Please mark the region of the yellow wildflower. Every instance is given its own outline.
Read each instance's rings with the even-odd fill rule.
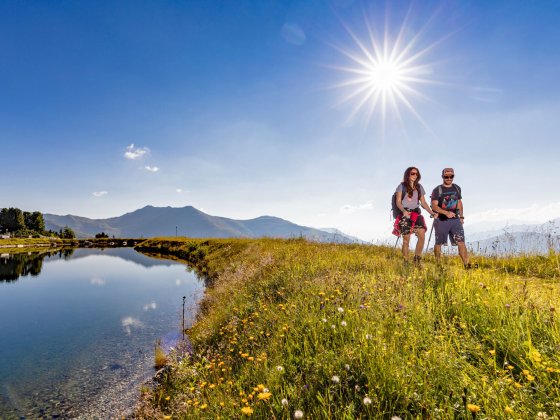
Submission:
[[[474,404],[467,404],[467,409],[473,413],[478,413],[480,411],[480,407]]]
[[[171,397],[169,396],[168,396],[164,398],[166,399],[164,400],[169,401]]]
[[[529,374],[525,377],[527,377],[527,380],[532,381],[536,378],[535,377]]]
[[[272,394],[269,392],[262,392],[258,394],[257,397],[260,400],[268,400],[271,396]]]
[[[511,407],[507,406],[504,411],[508,414],[513,414],[513,409]]]
[[[257,386],[257,390],[260,392],[263,392],[265,388],[266,387],[262,384],[260,384]]]
[[[241,410],[242,413],[248,416],[251,416],[253,412],[253,408],[252,410],[251,407],[247,406],[245,408],[244,406]]]
[[[172,418],[172,416],[170,415],[165,415],[164,414],[163,419],[168,420]]]
[[[495,350],[491,350],[488,352],[492,355],[495,355],[496,353],[496,351]]]

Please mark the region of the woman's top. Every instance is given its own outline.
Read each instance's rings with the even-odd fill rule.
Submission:
[[[402,191],[402,204],[405,209],[417,209],[420,205],[418,192],[415,188],[411,197],[408,196],[405,184],[402,183],[397,187],[396,192]],[[425,191],[421,184],[417,184],[423,197],[425,195]]]

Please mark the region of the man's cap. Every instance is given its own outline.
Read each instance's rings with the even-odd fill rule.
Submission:
[[[442,176],[446,174],[444,173],[454,173],[454,170],[455,169],[447,167],[449,168],[444,168],[442,171]]]

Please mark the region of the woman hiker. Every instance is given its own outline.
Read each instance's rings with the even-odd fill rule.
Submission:
[[[438,215],[429,206],[424,199],[425,191],[420,183],[421,177],[419,170],[415,167],[410,167],[406,169],[403,178],[403,182],[396,188],[396,204],[401,213],[396,219],[393,233],[397,235],[402,235],[403,241],[402,248],[402,252],[405,262],[408,263],[410,237],[412,233],[416,234],[418,240],[415,249],[413,262],[419,266],[425,239],[425,235],[427,227],[424,218],[421,214],[420,205],[432,216]]]

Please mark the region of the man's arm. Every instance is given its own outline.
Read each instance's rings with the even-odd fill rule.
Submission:
[[[464,222],[463,204],[461,199],[458,200],[457,208],[459,212],[459,217],[462,225]]]
[[[436,199],[437,200],[432,199],[432,208],[435,212],[443,215],[448,217],[449,218],[453,218],[456,216],[454,212],[452,212],[442,209],[438,204],[438,200]]]

